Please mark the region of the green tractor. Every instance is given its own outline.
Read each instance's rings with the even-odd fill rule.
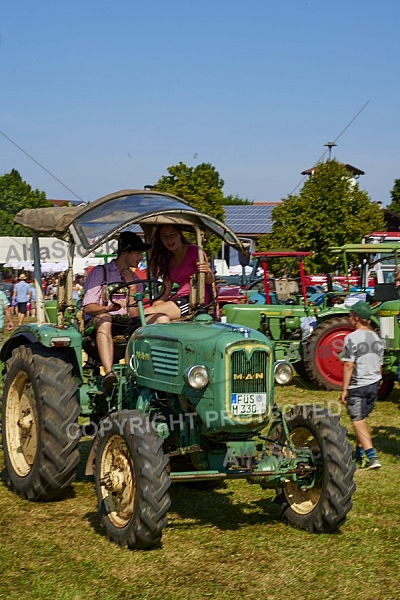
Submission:
[[[374,272],[375,282],[372,296],[366,298],[371,302],[372,312],[371,325],[381,337],[384,347],[384,360],[382,372],[382,379],[378,393],[378,399],[384,400],[389,397],[398,378],[398,367],[400,360],[400,301],[393,274],[395,266],[399,264],[399,257],[400,245],[396,242],[384,242],[380,243],[358,244],[346,244],[340,247],[332,248],[333,252],[341,255],[344,268],[347,272],[350,257],[357,256],[361,267],[361,287],[367,289],[368,277],[370,273]]]
[[[142,301],[153,297],[149,289],[161,284],[155,280],[141,281],[146,288],[135,295],[143,323],[128,339],[114,339],[114,359],[119,381],[109,393],[101,386],[102,379],[95,343],[81,332],[80,318],[71,300],[72,264],[75,248],[84,256],[122,230],[139,226],[147,237],[156,223],[178,223],[201,243],[203,235],[214,234],[243,252],[239,239],[224,224],[201,213],[176,196],[151,191],[123,190],[81,207],[21,210],[14,221],[32,229],[36,279],[38,322],[18,327],[1,351],[4,383],[2,416],[4,457],[10,486],[20,497],[32,501],[46,501],[60,497],[74,480],[79,459],[80,436],[91,433],[93,440],[85,471],[94,476],[99,511],[108,538],[125,548],[144,549],[160,542],[170,504],[170,483],[195,482],[202,487],[213,486],[226,479],[243,479],[264,489],[274,489],[285,522],[311,532],[334,532],[346,521],[354,492],[352,450],[338,416],[316,405],[298,406],[283,414],[274,403],[274,383],[290,379],[291,365],[275,359],[270,340],[257,330],[216,320],[210,307],[204,306],[204,280],[194,281],[191,319],[163,324],[145,325]],[[47,322],[40,282],[39,234],[44,232],[70,242],[70,267],[61,281],[56,324]],[[87,352],[88,360],[83,364],[82,351]]]
[[[265,334],[272,342],[277,360],[286,360],[292,363],[301,377],[326,390],[341,390],[343,365],[340,359],[344,337],[353,330],[348,320],[351,298],[349,297],[350,285],[344,294],[332,289],[308,295],[302,260],[311,252],[282,251],[256,252],[254,254],[263,270],[264,278],[257,284],[261,293],[254,293],[249,289],[247,304],[225,304],[222,313],[227,322],[239,324],[257,329]],[[383,280],[381,263],[387,261],[389,256],[397,261],[398,244],[392,242],[379,244],[348,244],[331,250],[339,255],[345,272],[348,273],[348,264],[350,257],[357,257],[362,267],[360,291],[364,290],[366,299],[372,302],[373,312],[373,324],[378,330],[380,310],[385,308],[382,292],[389,287]],[[268,262],[275,258],[288,258],[297,259],[299,275],[298,279],[283,278],[271,279],[268,272]],[[398,354],[391,334],[392,344],[385,354],[384,378],[379,391],[380,399],[386,398],[393,387]],[[375,285],[375,296],[368,295],[368,274],[372,267],[377,269],[382,276],[382,283]]]

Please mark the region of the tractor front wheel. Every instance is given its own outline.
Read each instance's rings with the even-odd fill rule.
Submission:
[[[103,526],[109,539],[121,546],[133,549],[143,549],[156,544],[161,540],[162,532],[167,523],[166,514],[170,505],[170,499],[168,491],[171,482],[167,472],[168,460],[162,449],[163,440],[152,427],[146,428],[144,417],[138,410],[113,413],[101,422],[95,460],[95,482],[97,498]]]
[[[12,489],[23,498],[32,501],[51,500],[61,495],[75,479],[75,472],[79,459],[78,443],[80,436],[77,420],[80,411],[76,396],[77,386],[72,376],[72,366],[54,355],[50,350],[35,345],[16,347],[6,365],[3,400],[3,445],[6,469]]]
[[[296,481],[295,477],[289,478],[282,487],[278,488],[275,501],[280,505],[283,518],[291,525],[310,532],[327,533],[335,531],[345,522],[347,513],[351,510],[352,504],[351,498],[355,490],[353,475],[356,467],[352,459],[352,448],[347,439],[346,429],[341,426],[337,415],[331,415],[326,409],[314,405],[312,406],[296,406],[284,416],[288,428],[292,449],[298,447],[303,456],[305,448],[310,448],[309,463],[315,470],[308,480]],[[283,428],[281,428],[278,439],[288,460],[296,457],[296,453],[288,446]]]

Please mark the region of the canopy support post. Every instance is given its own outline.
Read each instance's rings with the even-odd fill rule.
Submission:
[[[36,292],[36,319],[38,324],[40,325],[49,321],[44,305],[44,300],[42,286],[41,272],[40,253],[39,238],[37,232],[31,229],[32,237],[32,248],[33,252],[34,272],[34,280]]]

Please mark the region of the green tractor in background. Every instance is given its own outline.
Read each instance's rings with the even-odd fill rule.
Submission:
[[[380,399],[388,397],[397,378],[397,365],[400,347],[395,337],[393,326],[388,332],[380,320],[381,315],[390,310],[391,314],[397,309],[392,305],[390,309],[384,299],[398,297],[393,286],[384,281],[382,267],[393,271],[394,261],[397,265],[398,244],[393,242],[378,244],[349,244],[336,248],[332,248],[332,252],[339,254],[346,274],[350,257],[357,257],[361,265],[361,281],[359,290],[352,295],[349,289],[343,293],[330,289],[308,295],[302,260],[311,252],[281,251],[258,252],[253,254],[262,266],[264,275],[263,281],[258,283],[259,293],[248,290],[248,304],[226,304],[222,310],[223,317],[228,322],[257,329],[266,335],[272,342],[277,360],[286,360],[292,363],[301,377],[326,390],[341,390],[343,365],[340,359],[344,337],[353,330],[348,319],[351,303],[359,298],[360,291],[372,304],[372,324],[386,341],[383,377],[379,392]],[[271,279],[268,272],[268,262],[275,258],[289,258],[297,260],[299,275],[297,280],[288,278]],[[381,283],[377,283],[374,290],[368,290],[368,274],[372,267],[378,270],[381,276]],[[387,265],[392,258],[393,264]],[[373,297],[368,291],[375,293]]]
[[[45,501],[60,497],[74,480],[80,456],[79,443],[81,433],[94,435],[85,473],[94,475],[98,506],[107,536],[121,546],[140,549],[160,542],[170,504],[170,483],[191,482],[210,487],[226,479],[243,479],[264,489],[273,489],[286,522],[310,532],[334,532],[346,521],[354,492],[352,450],[338,416],[316,405],[298,406],[283,414],[274,403],[274,382],[288,382],[292,372],[290,364],[275,360],[273,346],[265,335],[249,327],[219,322],[204,304],[204,280],[192,281],[191,319],[163,324],[145,325],[142,298],[152,301],[160,282],[145,279],[135,297],[143,324],[127,339],[114,339],[114,370],[120,375],[110,393],[101,387],[102,378],[95,343],[81,332],[80,319],[71,299],[73,257],[75,246],[83,257],[124,229],[140,226],[147,237],[156,224],[175,223],[196,236],[196,243],[201,246],[203,235],[214,234],[243,252],[239,239],[224,224],[193,209],[184,201],[168,194],[147,191],[123,190],[81,207],[21,210],[14,221],[32,229],[35,263],[38,321],[18,327],[1,351],[4,383],[2,418],[4,456],[10,486],[20,497],[32,501]],[[40,283],[39,232],[50,233],[70,243],[69,268],[60,282],[56,325],[47,321]],[[110,293],[120,292],[126,284],[121,284]],[[82,350],[86,351],[89,359],[83,364]]]

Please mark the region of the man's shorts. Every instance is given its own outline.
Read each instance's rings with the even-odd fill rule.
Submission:
[[[357,421],[364,420],[370,414],[374,407],[378,392],[380,381],[378,381],[371,384],[357,388],[348,390],[347,407],[347,411],[352,421]]]
[[[141,326],[141,322],[139,317],[129,317],[126,315],[112,315],[112,337],[120,336],[121,335],[127,338],[129,338],[134,331]],[[84,333],[87,335],[95,336],[94,318],[92,318],[85,323],[85,329]]]
[[[173,302],[177,305],[181,312],[181,316],[186,316],[190,311],[189,297],[187,296],[173,296],[171,299],[172,303]]]
[[[27,302],[17,302],[18,312],[25,315],[27,312]]]

